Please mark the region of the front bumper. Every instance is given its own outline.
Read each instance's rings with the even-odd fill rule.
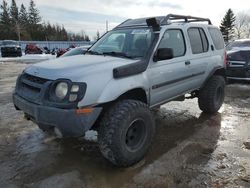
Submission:
[[[247,62],[237,61],[229,61],[229,65],[226,71],[226,74],[227,78],[231,79],[240,80],[246,80],[250,81],[250,62],[246,63]]]
[[[85,132],[89,130],[93,125],[102,111],[102,107],[95,107],[92,112],[83,114],[77,114],[75,109],[63,109],[38,105],[27,101],[16,94],[13,94],[13,102],[16,108],[23,111],[31,120],[38,124],[41,129],[48,129],[48,127],[54,127],[58,128],[64,137],[76,137],[83,136]]]

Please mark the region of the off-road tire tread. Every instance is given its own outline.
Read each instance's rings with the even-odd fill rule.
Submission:
[[[120,123],[124,117],[125,119],[128,113],[132,113],[138,109],[142,108],[146,109],[150,112],[150,111],[145,103],[136,100],[132,100],[128,99],[129,100],[123,100],[116,103],[111,107],[109,109],[104,115],[102,120],[101,120],[99,129],[98,133],[98,137],[99,147],[101,152],[106,159],[116,166],[125,167],[130,166],[138,162],[142,158],[136,158],[132,161],[126,161],[126,159],[123,159],[116,150],[117,145],[114,143],[112,137],[114,136],[115,130],[119,128],[119,121]],[[154,123],[154,121],[151,122]]]
[[[214,98],[213,98],[215,94],[216,90],[216,86],[217,88],[218,84],[220,84],[224,85],[225,88],[225,79],[221,76],[219,76],[215,75],[217,76],[212,76],[203,88],[199,91],[198,100],[199,107],[203,112],[207,113],[212,114],[216,113],[219,109],[218,108],[214,106],[213,102]]]

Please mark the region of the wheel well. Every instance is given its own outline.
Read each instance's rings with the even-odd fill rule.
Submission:
[[[148,102],[147,95],[145,90],[141,88],[135,88],[137,89],[133,89],[126,92],[121,95],[115,100],[111,102],[105,103],[101,105],[103,108],[102,112],[101,113],[95,123],[92,127],[91,129],[96,130],[98,129],[99,125],[100,122],[103,117],[105,112],[116,102],[119,100],[127,99],[131,99],[138,100],[147,104],[148,104]]]
[[[146,93],[144,89],[140,88],[135,88],[137,89],[133,89],[128,91],[120,96],[119,96],[117,100],[126,99],[132,99],[141,101],[147,104],[148,104],[147,94]]]
[[[201,88],[203,88],[211,77],[215,75],[223,76],[222,77],[226,80],[224,81],[228,80],[226,78],[226,72],[225,68],[218,68],[220,69],[213,70],[206,79],[202,85]]]
[[[224,77],[225,79],[226,75],[226,72],[224,68],[220,68],[222,69],[217,69],[214,73],[213,75],[219,75]]]

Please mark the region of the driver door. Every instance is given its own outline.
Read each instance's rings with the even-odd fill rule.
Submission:
[[[162,48],[171,48],[173,51],[173,58],[168,60],[163,60],[155,62],[151,62],[150,67],[148,72],[148,76],[151,88],[150,89],[150,106],[154,106],[166,102],[188,90],[188,87],[186,83],[186,79],[185,79],[188,75],[189,64],[188,63],[185,56],[186,52],[186,44],[183,32],[181,29],[170,29],[166,30],[159,44],[157,49]]]

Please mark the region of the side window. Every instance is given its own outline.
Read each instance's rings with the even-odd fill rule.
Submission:
[[[203,29],[199,28],[190,28],[189,30],[188,28],[188,33],[190,41],[192,52],[193,54],[197,54],[207,52],[209,46],[207,38]]]
[[[207,52],[209,48],[209,46],[207,38],[205,33],[203,29],[199,29],[202,41],[203,47],[203,52]]]
[[[174,57],[179,57],[184,55],[186,50],[184,37],[182,31],[179,29],[170,29],[165,32],[159,45],[158,48],[170,48],[174,51],[173,52]]]
[[[224,40],[220,31],[216,28],[208,28],[210,34],[213,42],[215,46],[216,49],[219,50],[224,48]]]

